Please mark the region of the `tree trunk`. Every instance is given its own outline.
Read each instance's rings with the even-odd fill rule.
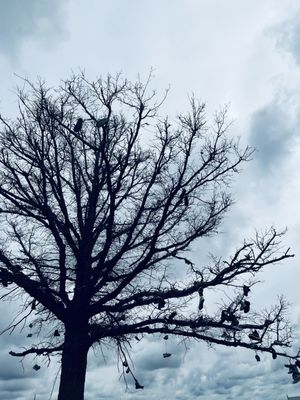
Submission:
[[[89,348],[87,344],[87,337],[85,333],[82,329],[71,328],[66,329],[64,346],[62,354],[60,384],[59,389],[58,400],[84,400],[84,390],[86,373],[87,363],[87,356]]]

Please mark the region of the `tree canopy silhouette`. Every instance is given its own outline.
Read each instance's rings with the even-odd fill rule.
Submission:
[[[26,89],[18,92],[19,116],[13,121],[0,116],[0,215],[2,229],[0,247],[0,280],[3,288],[2,300],[23,294],[24,310],[5,331],[12,331],[20,322],[38,328],[37,344],[20,351],[10,351],[13,356],[61,354],[61,373],[58,399],[83,400],[88,351],[92,345],[111,341],[119,352],[125,373],[131,374],[137,390],[143,388],[137,379],[128,357],[128,344],[150,334],[161,334],[166,341],[169,335],[204,341],[210,344],[247,348],[254,351],[259,362],[258,352],[270,353],[272,357],[287,356],[285,349],[290,345],[291,331],[284,318],[285,304],[283,300],[269,311],[254,312],[251,307],[251,290],[254,283],[253,276],[267,265],[273,265],[293,256],[279,244],[282,233],[272,229],[243,242],[229,259],[212,258],[208,265],[193,262],[186,256],[190,245],[202,238],[216,234],[223,217],[233,203],[229,193],[230,183],[243,161],[249,160],[252,150],[247,147],[242,150],[236,140],[229,137],[225,110],[216,114],[212,127],[207,124],[204,105],[191,98],[189,112],[181,114],[173,121],[158,115],[162,101],[149,88],[149,83],[130,82],[118,76],[90,81],[82,74],[67,80],[57,89],[49,89],[44,82],[33,83],[26,81]],[[217,309],[209,313],[205,303],[206,294],[219,289],[225,296]],[[174,262],[181,265],[181,279],[172,272]],[[168,358],[172,354],[165,352],[163,357]]]

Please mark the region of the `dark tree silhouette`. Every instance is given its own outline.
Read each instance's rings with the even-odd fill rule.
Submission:
[[[282,234],[273,229],[244,243],[225,261],[213,257],[207,266],[192,262],[186,255],[190,245],[198,239],[216,234],[222,218],[233,202],[228,192],[230,182],[242,162],[251,158],[251,148],[241,149],[236,141],[227,137],[226,111],[217,113],[212,128],[207,125],[204,105],[192,99],[190,112],[178,116],[174,123],[158,115],[160,104],[156,95],[148,89],[149,83],[131,83],[118,76],[91,82],[81,75],[67,80],[56,90],[47,88],[43,81],[35,84],[26,81],[27,89],[19,92],[19,116],[14,122],[1,116],[0,149],[0,214],[2,230],[0,248],[0,280],[4,288],[2,299],[11,299],[22,293],[24,304],[23,313],[5,330],[11,332],[21,323],[38,329],[37,344],[22,351],[11,351],[10,355],[22,357],[31,354],[46,356],[61,354],[61,373],[58,400],[83,400],[87,355],[91,346],[109,341],[115,345],[126,373],[131,374],[137,390],[143,388],[136,378],[128,356],[128,344],[150,334],[162,334],[166,341],[169,335],[204,341],[210,344],[248,348],[256,353],[261,351],[276,356],[286,356],[285,348],[290,345],[291,331],[284,318],[285,302],[257,314],[251,308],[251,291],[254,275],[267,265],[273,265],[292,256],[288,250],[283,250],[280,244]],[[208,314],[205,301],[206,293],[219,289],[226,296],[218,310]],[[173,262],[182,263],[181,280],[177,280],[172,270]],[[166,352],[163,357],[172,356]]]

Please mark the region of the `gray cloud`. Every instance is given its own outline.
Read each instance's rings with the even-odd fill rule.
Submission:
[[[189,369],[182,380],[178,383],[189,399],[203,399],[229,400],[233,399],[248,400],[250,391],[253,398],[263,398],[267,400],[280,400],[285,393],[290,393],[291,381],[284,370],[283,364],[282,360],[273,361],[267,355],[262,357],[262,363],[255,362],[253,355],[249,351],[237,350],[219,349],[218,353],[201,351],[199,359],[202,362],[196,362],[195,357],[190,357],[189,362]]]
[[[249,144],[255,148],[256,152],[254,158],[263,174],[276,167],[287,156],[293,145],[293,141],[299,134],[299,130],[300,114],[297,108],[297,103],[299,104],[298,94],[285,94],[275,99],[263,108],[255,112],[252,117],[250,128]]]
[[[299,38],[300,32],[300,13],[298,12],[297,14],[272,28],[272,33],[275,35],[278,48],[286,51],[290,53],[293,57],[297,64],[300,64],[300,42]]]
[[[65,1],[55,0],[29,0],[25,1],[12,0],[5,2],[1,1],[0,26],[0,51],[12,59],[16,58],[19,50],[23,43],[29,38],[36,37],[38,40],[52,42],[63,30],[62,6]]]
[[[13,357],[9,357],[5,363],[0,365],[0,369],[1,385],[3,385],[3,381],[11,381],[15,382],[17,380],[23,379],[31,376],[32,375],[31,371],[23,369],[21,365],[18,360],[14,359]],[[5,351],[0,351],[1,359],[3,359],[6,357],[7,352]]]
[[[1,352],[0,356],[2,360],[6,359],[5,363],[1,364],[0,369],[0,399],[12,398],[16,400],[24,400],[30,398],[28,396],[29,392],[34,393],[36,385],[36,381],[37,377],[42,379],[44,381],[47,379],[48,382],[49,378],[48,376],[46,379],[47,371],[42,369],[40,374],[36,373],[31,366],[37,362],[33,362],[27,361],[23,364],[18,360],[12,357],[5,357],[5,352]]]
[[[171,336],[167,342],[160,337],[154,336],[151,341],[147,341],[147,348],[141,353],[140,353],[136,359],[136,366],[138,370],[147,371],[154,371],[160,369],[172,369],[180,367],[182,363],[182,354],[184,350],[184,346],[178,346],[174,340]],[[168,358],[163,358],[163,353],[166,352],[173,354]]]

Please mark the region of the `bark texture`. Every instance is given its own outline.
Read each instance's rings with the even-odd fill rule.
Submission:
[[[64,348],[62,354],[61,376],[59,389],[58,400],[84,400],[84,391],[86,374],[88,347],[85,333],[81,330],[69,328],[66,332]]]

